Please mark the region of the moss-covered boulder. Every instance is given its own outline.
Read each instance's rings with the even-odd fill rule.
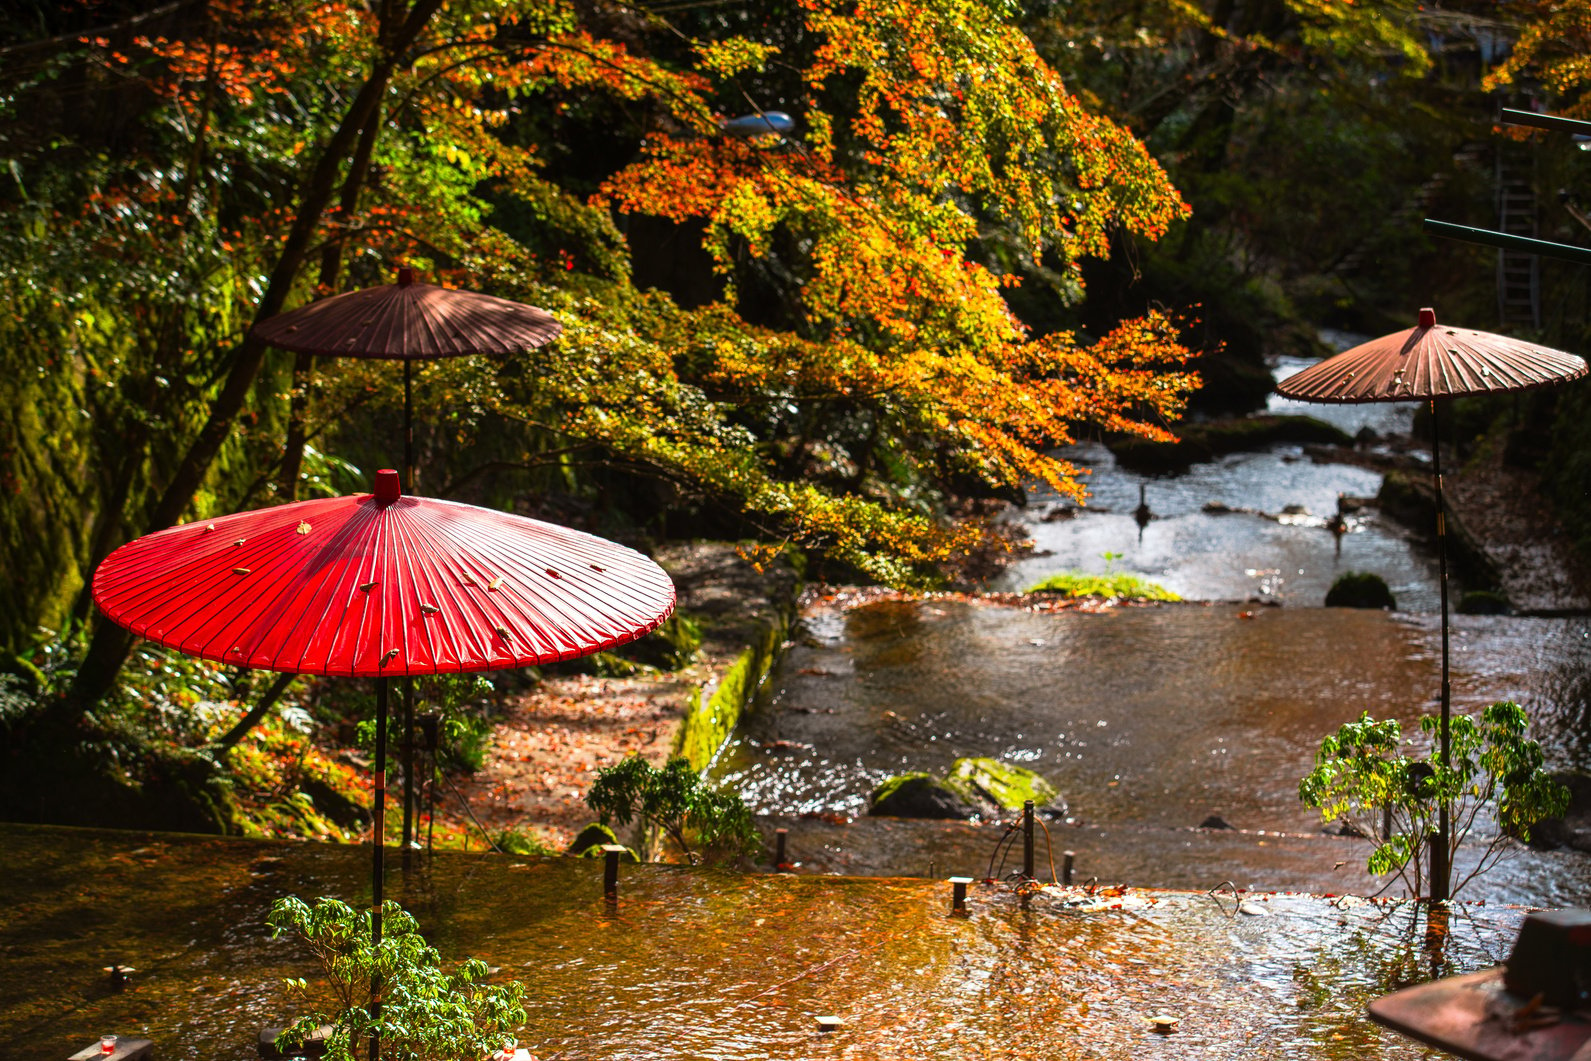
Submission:
[[[1325,598],[1325,607],[1377,608],[1396,609],[1395,599],[1385,581],[1377,574],[1361,572],[1347,572],[1334,581]]]
[[[1460,614],[1479,615],[1507,615],[1510,610],[1510,603],[1506,595],[1492,590],[1471,590],[1463,593],[1456,608]]]
[[[620,843],[613,830],[605,824],[594,822],[583,828],[566,849],[565,854],[574,857],[599,858],[603,855],[601,848],[605,845]],[[627,848],[626,855],[620,860],[635,862],[639,861],[635,853]]]
[[[1066,805],[1058,788],[1043,776],[1031,770],[991,758],[963,758],[955,761],[945,784],[965,801],[974,805],[986,804],[1003,811],[1020,811],[1026,801],[1031,800],[1037,809],[1051,815],[1064,814]]]
[[[962,799],[956,790],[945,781],[927,773],[914,772],[891,777],[874,789],[870,796],[869,815],[930,819],[970,819],[979,813],[978,808]]]

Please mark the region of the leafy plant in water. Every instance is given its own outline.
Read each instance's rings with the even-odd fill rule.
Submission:
[[[738,794],[708,788],[683,756],[670,759],[663,768],[656,768],[639,756],[630,756],[614,766],[600,770],[584,800],[606,825],[613,821],[623,826],[638,820],[643,829],[665,833],[692,863],[703,857],[730,860],[752,854],[761,843],[750,811]]]
[[[330,1061],[351,1061],[364,1055],[364,1044],[372,1030],[380,1032],[383,1057],[411,1061],[453,1061],[460,1058],[478,1058],[495,1049],[526,1020],[522,983],[484,984],[488,969],[483,961],[468,958],[451,974],[443,972],[439,953],[425,942],[415,919],[392,900],[383,904],[383,938],[378,948],[371,945],[371,915],[332,898],[318,898],[312,906],[293,896],[276,901],[268,917],[274,935],[293,934],[305,943],[321,969],[322,980],[313,983],[303,978],[287,978],[290,994],[312,1007],[277,1040],[284,1045],[297,1044],[322,1024],[333,1028],[324,1056]],[[381,977],[381,1011],[378,1020],[370,1015],[372,974]]]
[[[1548,775],[1539,743],[1527,737],[1528,717],[1519,705],[1504,700],[1487,707],[1478,719],[1458,713],[1450,719],[1450,765],[1443,767],[1434,746],[1439,738],[1440,719],[1428,715],[1419,721],[1434,749],[1427,756],[1409,755],[1397,720],[1374,721],[1366,712],[1322,741],[1314,770],[1299,783],[1300,800],[1321,811],[1324,822],[1343,820],[1374,845],[1366,867],[1377,876],[1396,872],[1415,898],[1431,894],[1428,869],[1430,845],[1436,842],[1439,810],[1444,801],[1450,806],[1452,828],[1447,862],[1450,876],[1459,847],[1476,827],[1484,810],[1495,820],[1497,832],[1484,838],[1484,846],[1472,869],[1447,890],[1450,897],[1491,866],[1517,841],[1529,840],[1531,828],[1544,819],[1565,813],[1570,792]]]

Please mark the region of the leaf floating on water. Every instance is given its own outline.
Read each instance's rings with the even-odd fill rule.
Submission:
[[[308,535],[311,531],[311,525],[307,522],[301,521],[296,528],[296,533],[300,535]]]

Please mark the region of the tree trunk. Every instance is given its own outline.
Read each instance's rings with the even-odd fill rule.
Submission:
[[[307,440],[305,421],[308,413],[309,393],[314,377],[314,355],[297,353],[294,361],[290,410],[279,482],[279,493],[284,501],[297,501],[304,446]],[[379,102],[363,126],[340,196],[339,209],[344,218],[351,217],[356,211],[381,123],[382,111]],[[318,289],[328,294],[336,288],[341,268],[343,240],[329,238],[322,250]]]
[[[254,317],[257,322],[280,312],[303,264],[345,161],[356,148],[357,138],[379,106],[399,57],[414,41],[438,9],[443,0],[417,0],[392,37],[311,171],[297,212]],[[184,455],[148,521],[146,532],[174,525],[187,510],[244,405],[265,357],[266,346],[249,332],[235,351],[230,371],[221,390],[212,403],[208,419]],[[72,689],[56,710],[73,722],[110,691],[132,645],[132,634],[112,622],[100,621]]]

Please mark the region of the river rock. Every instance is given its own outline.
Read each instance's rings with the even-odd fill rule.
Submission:
[[[996,813],[1003,811],[1022,811],[1025,801],[1032,800],[1036,809],[1050,817],[1064,817],[1067,806],[1058,788],[1036,772],[991,758],[963,758],[955,761],[945,783],[964,800],[976,806],[981,805]]]
[[[945,781],[926,773],[916,772],[891,777],[873,790],[870,797],[869,815],[909,818],[948,819],[970,819],[978,813],[978,809],[964,801]]]
[[[1570,803],[1563,817],[1545,819],[1531,829],[1530,847],[1549,850],[1566,847],[1585,852],[1591,852],[1591,776],[1575,772],[1560,772],[1552,775],[1553,779],[1570,789]]]

